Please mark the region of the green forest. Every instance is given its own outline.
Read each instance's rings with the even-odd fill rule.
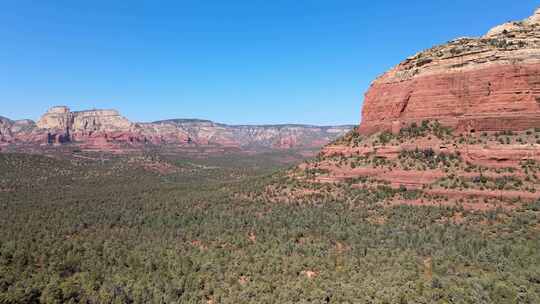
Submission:
[[[282,169],[288,165],[277,161],[282,155],[265,154],[252,156],[233,155],[200,159],[162,157],[152,154],[139,157],[116,156],[97,160],[78,158],[65,159],[25,154],[0,154],[0,303],[235,303],[540,303],[540,201],[520,205],[516,208],[473,211],[456,206],[396,206],[383,208],[377,203],[387,195],[385,188],[351,189],[347,200],[322,199],[311,203],[275,203],[253,195],[277,180],[285,180]],[[140,163],[159,162],[175,169],[166,173],[149,170]]]

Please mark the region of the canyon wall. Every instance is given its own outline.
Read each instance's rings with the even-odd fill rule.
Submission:
[[[192,141],[203,144],[209,144],[216,143],[226,146],[251,147],[255,148],[260,147],[266,147],[284,149],[299,147],[306,147],[313,148],[320,147],[351,130],[353,126],[317,126],[286,124],[282,125],[229,125],[200,120],[187,120],[178,119],[155,122],[151,125],[158,126],[162,129],[166,127],[175,127],[181,132],[185,132]]]

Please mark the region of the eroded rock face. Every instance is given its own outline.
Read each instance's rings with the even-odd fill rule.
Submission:
[[[56,106],[49,109],[40,119],[37,123],[37,127],[41,129],[60,130],[65,130],[69,128],[72,123],[72,114],[68,107],[62,106]]]
[[[181,133],[189,141],[199,144],[207,145],[215,144],[230,147],[287,149],[299,147],[309,148],[320,147],[327,143],[348,132],[354,126],[342,126],[324,127],[301,125],[228,125],[201,120],[187,120],[178,119],[163,121],[152,123],[154,129],[162,130],[162,134],[172,134],[177,136]]]
[[[344,126],[322,127],[302,125],[227,125],[205,120],[189,119],[177,119],[161,121],[150,123],[134,123],[123,117],[115,110],[93,110],[72,112],[67,106],[57,106],[49,109],[36,124],[30,120],[13,121],[8,119],[0,118],[0,141],[7,143],[23,144],[28,143],[52,145],[59,145],[70,143],[77,145],[84,149],[99,150],[120,151],[122,147],[132,149],[140,148],[147,145],[204,146],[213,146],[225,148],[263,149],[318,148],[351,130],[354,126]]]
[[[12,138],[11,128],[14,122],[4,117],[1,117],[0,115],[0,142],[5,142]]]
[[[524,21],[504,24],[493,29],[485,36],[477,39],[462,38],[420,53],[408,59],[374,81],[366,95],[361,125],[355,130],[324,147],[317,157],[288,171],[289,184],[297,185],[283,190],[282,181],[268,188],[264,194],[270,201],[315,203],[340,200],[352,202],[356,193],[350,190],[360,189],[370,191],[382,200],[381,207],[401,205],[426,206],[454,206],[474,210],[488,210],[492,208],[513,208],[515,202],[532,202],[540,198],[540,10]]]
[[[37,127],[43,130],[47,130],[47,143],[52,144],[60,144],[73,141],[76,142],[112,141],[131,142],[141,142],[145,140],[139,128],[127,119],[123,117],[115,110],[96,110],[78,111],[72,112],[68,107],[62,106],[57,106],[49,109],[40,119],[37,123]]]
[[[98,132],[103,131],[107,132],[114,131],[127,131],[133,128],[133,124],[128,120],[120,115],[117,110],[92,110],[71,112],[68,107],[62,106],[57,106],[49,109],[41,118],[37,123],[37,127],[42,129],[57,130],[65,130],[73,132]]]
[[[459,131],[485,131],[522,130],[540,126],[540,9],[533,16],[523,21],[509,23],[493,28],[485,36],[478,38],[461,38],[422,52],[406,60],[374,81],[366,94],[359,131],[365,135],[384,130],[397,132],[403,126],[424,120],[436,120]]]

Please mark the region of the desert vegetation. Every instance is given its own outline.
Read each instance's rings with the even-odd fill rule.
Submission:
[[[540,201],[522,203],[511,209],[471,210],[458,205],[384,205],[391,198],[414,200],[424,195],[420,190],[390,187],[388,183],[365,177],[351,178],[342,183],[313,183],[314,176],[325,174],[324,170],[308,172],[305,179],[292,178],[273,155],[245,157],[231,155],[217,158],[195,159],[150,155],[128,158],[119,156],[98,160],[65,159],[19,154],[0,154],[0,303],[447,303],[537,303],[540,299],[540,252],[538,234],[540,223]],[[173,170],[160,171],[150,164],[165,164]],[[527,163],[524,167],[533,169],[537,164]],[[486,186],[496,182],[488,179]]]

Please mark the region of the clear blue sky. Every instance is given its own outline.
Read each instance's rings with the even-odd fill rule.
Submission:
[[[425,48],[462,36],[480,36],[494,25],[530,16],[540,2],[527,0],[512,1],[492,0],[418,1],[268,0],[119,1],[112,0],[72,1],[52,1],[0,0],[0,115],[15,119],[26,118],[37,119],[50,105],[65,104],[76,110],[91,108],[116,108],[125,116],[136,121],[150,121],[169,118],[204,118],[227,123],[288,123],[337,124],[358,122],[364,93],[373,79],[405,58]]]

